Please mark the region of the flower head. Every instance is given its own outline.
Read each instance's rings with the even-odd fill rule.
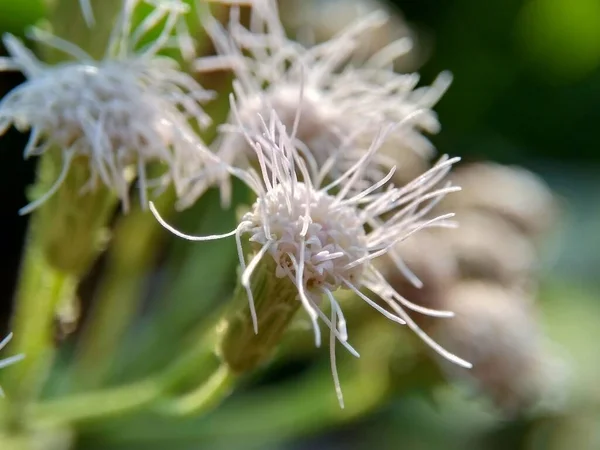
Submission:
[[[250,127],[257,127],[259,114],[266,118],[274,109],[288,129],[294,128],[297,144],[309,166],[328,167],[329,176],[336,178],[353,166],[363,155],[357,148],[371,142],[381,126],[400,122],[418,110],[422,113],[407,126],[391,129],[385,146],[394,150],[391,156],[380,152],[372,158],[361,185],[355,185],[356,191],[383,177],[394,165],[401,164],[401,158],[392,158],[409,149],[429,159],[433,153],[433,147],[421,132],[436,133],[439,129],[438,117],[431,109],[449,85],[451,76],[443,72],[431,87],[415,89],[420,78],[415,74],[398,74],[393,71],[392,62],[410,49],[409,39],[395,40],[365,61],[357,58],[364,35],[385,24],[388,16],[382,11],[377,11],[353,23],[329,41],[313,46],[305,46],[287,38],[279,18],[276,2],[269,0],[254,0],[250,28],[240,25],[238,10],[233,7],[228,29],[224,29],[215,19],[207,18],[205,26],[215,45],[218,55],[198,59],[195,66],[199,71],[232,70],[236,78],[233,85],[239,107],[239,118]],[[218,142],[217,150],[221,158],[230,164],[254,155],[238,134],[227,134]],[[206,188],[206,179],[190,196],[190,202]],[[293,122],[299,109],[301,113],[298,123]],[[235,128],[236,119],[232,116],[229,124]]]
[[[385,254],[394,255],[396,244],[418,230],[429,227],[454,225],[448,221],[452,214],[426,219],[428,213],[442,197],[457,189],[447,185],[438,187],[456,159],[444,158],[430,170],[402,188],[385,186],[394,172],[394,168],[382,179],[359,192],[353,190],[364,178],[365,169],[387,136],[395,130],[392,126],[385,127],[359,160],[345,172],[323,187],[308,167],[292,136],[288,135],[284,125],[274,111],[269,121],[256,128],[246,128],[247,122],[239,121],[240,130],[256,155],[260,172],[229,167],[229,172],[245,181],[258,197],[234,231],[223,235],[195,237],[183,234],[165,223],[151,205],[151,209],[161,224],[178,236],[191,240],[209,240],[235,235],[242,269],[241,284],[247,291],[255,332],[259,332],[250,280],[262,260],[266,257],[275,263],[275,277],[289,279],[295,286],[297,298],[312,321],[317,347],[321,342],[319,318],[329,327],[333,345],[336,338],[355,354],[347,342],[347,332],[343,313],[333,294],[339,289],[350,290],[389,319],[409,326],[435,350],[453,362],[468,367],[469,363],[451,354],[436,343],[419,328],[403,308],[438,317],[452,316],[449,312],[432,310],[411,303],[394,290],[373,263],[374,259]],[[245,259],[241,241],[242,235],[248,235],[256,253],[248,263]],[[362,292],[365,287],[384,301],[386,309]],[[324,296],[331,305],[331,319],[319,307]],[[332,344],[331,351],[333,373],[338,387],[334,349]],[[399,258],[393,258],[400,266],[404,269]]]
[[[466,164],[453,173],[452,179],[463,187],[463,194],[458,198],[449,198],[447,204],[454,209],[483,210],[511,223],[534,242],[543,237],[554,227],[559,220],[559,212],[558,203],[552,192],[544,181],[538,176],[522,167],[501,165],[497,163],[487,162]]]
[[[0,369],[4,368],[22,360],[26,356],[22,354],[18,354],[4,359],[0,359]],[[0,351],[9,343],[13,336],[10,332],[0,343]],[[0,387],[0,396],[4,396],[4,393]]]
[[[554,392],[563,391],[567,373],[565,363],[553,353],[537,322],[536,311],[532,302],[516,290],[511,290],[495,284],[478,281],[462,281],[447,292],[446,303],[457,315],[453,320],[438,324],[436,335],[450,343],[473,362],[474,366],[472,371],[455,373],[452,366],[446,367],[457,377],[469,380],[478,388],[486,393],[500,407],[508,412],[515,412],[536,402]]]
[[[0,60],[0,70],[21,70],[28,80],[5,96],[0,105],[0,134],[12,125],[23,131],[31,130],[30,138],[24,153],[25,157],[40,154],[55,148],[63,152],[63,168],[53,187],[42,197],[21,210],[24,214],[42,203],[59,188],[75,158],[84,157],[89,161],[90,178],[84,189],[94,189],[99,180],[119,194],[126,210],[130,177],[126,171],[134,168],[144,206],[147,186],[146,165],[152,162],[163,162],[168,168],[165,179],[174,183],[177,190],[181,191],[184,182],[207,152],[191,128],[189,119],[193,119],[200,126],[207,126],[209,119],[199,104],[211,98],[211,94],[200,87],[192,77],[181,71],[174,60],[157,54],[169,44],[187,6],[179,1],[153,2],[155,9],[138,27],[132,29],[132,13],[139,0],[127,0],[110,38],[103,59],[96,60],[74,44],[34,28],[29,37],[60,50],[72,59],[53,65],[42,64],[17,38],[9,34],[4,35],[4,42],[11,56]],[[160,21],[164,22],[161,32],[155,41],[138,50],[140,42]]]

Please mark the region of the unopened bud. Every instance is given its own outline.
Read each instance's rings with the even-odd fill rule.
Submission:
[[[275,275],[275,262],[270,258],[264,258],[254,272],[251,282],[257,321],[257,330],[254,329],[252,315],[248,301],[246,290],[239,284],[236,289],[233,310],[224,322],[220,351],[222,357],[233,372],[242,373],[253,369],[271,356],[275,348],[281,340],[282,336],[301,305],[297,297],[299,292],[293,283],[287,276],[279,278]]]

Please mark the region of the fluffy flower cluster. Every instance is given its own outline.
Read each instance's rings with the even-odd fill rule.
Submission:
[[[410,50],[411,42],[406,38],[392,42],[366,60],[360,57],[361,43],[369,33],[385,25],[389,17],[382,11],[377,11],[351,24],[330,40],[319,45],[306,46],[287,38],[279,17],[276,1],[270,0],[254,0],[249,29],[240,24],[239,10],[234,7],[226,30],[216,19],[206,18],[206,28],[216,48],[217,55],[198,59],[195,66],[198,71],[231,70],[235,76],[233,85],[242,121],[257,127],[259,114],[266,118],[273,109],[290,130],[297,112],[301,110],[301,118],[296,127],[295,139],[309,165],[328,168],[328,173],[334,178],[349,170],[363,154],[355,149],[357,144],[368,146],[381,126],[400,122],[417,111],[421,112],[409,125],[391,130],[386,143],[392,154],[379,153],[373,159],[357,191],[382,178],[391,167],[398,164],[397,153],[409,149],[427,158],[434,154],[432,145],[421,132],[434,133],[440,129],[437,116],[431,109],[446,90],[451,80],[449,73],[442,73],[432,86],[415,89],[419,81],[418,74],[399,74],[393,71],[393,60]],[[238,134],[225,134],[216,144],[216,151],[223,160],[231,164],[255,157]],[[216,179],[203,178],[183,201],[183,205],[193,201]],[[235,128],[233,115],[228,123]]]
[[[395,289],[419,303],[433,308],[452,310],[457,316],[451,321],[420,320],[419,324],[474,364],[473,371],[456,370],[453,365],[441,364],[453,378],[466,381],[466,385],[487,395],[499,409],[508,414],[515,414],[533,405],[553,408],[561,405],[563,400],[558,393],[564,393],[570,377],[566,362],[560,351],[539,326],[538,294],[540,251],[551,227],[558,222],[556,199],[542,180],[522,168],[480,162],[463,165],[451,174],[452,181],[463,187],[460,195],[445,197],[437,211],[453,210],[460,218],[460,232],[448,233],[444,230],[428,230],[397,246],[398,253],[424,283],[424,289],[414,289],[389,261],[380,261],[382,271]]]
[[[7,34],[2,39],[11,56],[0,59],[0,70],[20,70],[28,80],[6,95],[0,104],[0,135],[13,125],[21,131],[32,130],[24,153],[25,157],[57,149],[63,153],[63,168],[54,185],[46,194],[20,211],[27,213],[42,203],[58,189],[64,180],[74,158],[85,157],[89,163],[90,178],[84,189],[95,189],[99,181],[117,192],[127,210],[129,184],[132,177],[126,174],[132,168],[139,181],[140,196],[145,206],[147,185],[146,164],[153,162],[162,162],[169,168],[161,183],[173,182],[177,191],[181,192],[185,183],[199,166],[207,151],[190,126],[190,119],[202,128],[211,122],[200,106],[213,95],[204,89],[189,75],[181,71],[175,60],[159,55],[162,50],[171,45],[176,31],[180,49],[189,48],[190,38],[183,25],[183,16],[189,8],[181,1],[147,1],[155,10],[137,27],[132,27],[132,14],[141,0],[126,0],[102,58],[97,60],[76,45],[38,29],[30,31],[30,38],[56,48],[71,59],[54,65],[43,64],[14,36]],[[149,44],[140,46],[147,33],[156,29],[158,24],[162,24],[159,36]],[[86,21],[93,22],[93,15],[88,1],[83,3]]]
[[[393,168],[379,181],[360,191],[355,189],[364,179],[365,170],[389,135],[411,123],[407,120],[395,126],[384,127],[360,159],[346,171],[326,185],[321,185],[321,169],[315,172],[306,163],[303,154],[295,145],[294,132],[290,136],[275,112],[271,114],[269,122],[254,128],[242,119],[234,102],[232,109],[238,120],[238,130],[255,153],[260,170],[226,167],[229,172],[244,181],[257,195],[257,200],[235,230],[224,235],[206,236],[189,236],[176,230],[162,220],[155,208],[150,207],[162,225],[177,235],[190,240],[211,240],[235,235],[237,243],[240,264],[243,270],[241,281],[247,292],[256,333],[257,323],[250,278],[263,258],[272,258],[277,266],[275,276],[280,278],[287,277],[296,287],[299,300],[312,321],[317,347],[321,341],[319,318],[329,327],[333,345],[336,338],[352,352],[356,353],[347,342],[348,337],[343,313],[333,294],[338,289],[350,290],[389,319],[409,326],[432,348],[449,360],[464,367],[470,367],[469,363],[446,351],[421,330],[406,312],[405,308],[432,316],[449,317],[453,313],[425,308],[408,301],[389,284],[372,261],[387,253],[396,261],[400,270],[407,271],[394,249],[397,243],[419,230],[432,227],[452,227],[452,213],[428,219],[427,214],[445,195],[458,189],[448,185],[440,185],[456,159],[443,158],[434,167],[400,189],[388,183],[394,172]],[[241,239],[246,234],[256,247],[256,252],[249,262],[245,260]],[[319,306],[324,296],[331,303],[331,318],[326,316]],[[332,368],[338,392],[339,388],[335,366],[335,352],[331,345]],[[363,292],[364,287],[383,301],[384,306]]]

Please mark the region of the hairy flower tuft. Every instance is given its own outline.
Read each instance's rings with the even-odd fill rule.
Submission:
[[[151,209],[161,224],[178,236],[191,240],[211,240],[235,235],[242,269],[241,284],[246,289],[255,331],[259,332],[250,280],[263,258],[270,258],[276,265],[274,277],[287,278],[295,285],[298,298],[313,323],[316,345],[320,346],[321,338],[318,320],[322,320],[330,330],[332,369],[337,389],[341,399],[335,366],[335,338],[355,354],[347,342],[348,337],[343,313],[333,294],[340,289],[352,291],[364,301],[393,321],[408,325],[437,352],[459,365],[470,367],[469,363],[443,349],[420,329],[403,308],[438,317],[449,317],[453,313],[425,308],[412,303],[395,291],[374,264],[373,260],[388,253],[406,274],[406,269],[395,253],[396,244],[422,228],[454,226],[448,220],[453,214],[427,219],[426,215],[447,194],[458,189],[448,185],[438,186],[457,159],[442,158],[433,168],[402,188],[386,185],[393,174],[394,168],[382,179],[359,192],[353,190],[364,178],[365,169],[389,134],[396,129],[390,125],[377,135],[371,146],[355,164],[328,185],[322,186],[315,180],[281,120],[274,111],[268,123],[263,122],[259,129],[247,128],[247,123],[239,121],[240,130],[255,153],[261,173],[251,168],[247,170],[228,167],[229,172],[243,180],[257,194],[257,200],[235,230],[222,235],[206,236],[188,236],[165,223],[151,203]],[[246,262],[241,241],[241,235],[248,235],[256,253]],[[327,317],[320,307],[323,296],[331,304],[331,318]],[[385,308],[362,292],[364,287],[383,300]],[[232,108],[238,118],[236,104]]]
[[[296,128],[294,135],[308,165],[314,167],[328,166],[331,178],[340,176],[362,157],[361,147],[370,143],[382,125],[398,123],[418,111],[422,112],[405,126],[392,129],[387,139],[387,147],[393,150],[393,155],[378,154],[372,158],[364,175],[365,183],[354,187],[359,190],[384,176],[400,160],[394,157],[409,149],[426,158],[433,156],[433,146],[422,132],[436,133],[440,127],[436,114],[431,110],[450,84],[451,76],[444,71],[430,87],[416,88],[420,78],[415,74],[398,74],[393,71],[392,62],[411,48],[410,40],[406,38],[394,41],[366,60],[358,58],[362,41],[369,32],[384,25],[389,19],[384,11],[377,11],[351,24],[331,40],[318,45],[306,46],[287,38],[279,17],[276,2],[269,0],[254,0],[250,28],[241,26],[238,9],[233,6],[228,28],[223,28],[218,21],[209,16],[204,23],[218,54],[198,59],[195,64],[198,71],[231,70],[236,78],[233,85],[238,105],[240,119],[249,127],[259,127],[259,114],[267,118],[273,108],[288,129]],[[218,143],[217,151],[223,160],[232,164],[254,155],[238,134],[224,134]],[[185,202],[191,202],[207,188],[205,177]],[[296,111],[301,111],[300,120],[295,124]],[[230,123],[235,128],[236,117],[231,116]]]
[[[88,158],[91,178],[82,190],[95,189],[99,180],[115,191],[123,201],[124,209],[128,208],[128,190],[131,177],[126,174],[131,167],[138,179],[142,204],[146,205],[147,174],[146,165],[152,162],[162,162],[169,168],[162,182],[173,182],[178,193],[208,151],[194,133],[189,122],[191,118],[202,128],[211,122],[199,104],[212,98],[212,94],[204,89],[190,76],[181,71],[175,60],[159,55],[170,43],[188,7],[180,1],[150,2],[156,9],[137,27],[132,29],[132,12],[141,0],[126,0],[102,59],[96,60],[74,44],[39,29],[30,31],[31,39],[47,44],[68,56],[70,60],[53,65],[42,63],[14,36],[5,33],[3,41],[11,56],[0,60],[0,70],[20,70],[28,80],[6,95],[0,104],[0,135],[11,125],[24,132],[32,130],[23,156],[39,155],[55,148],[63,152],[63,167],[53,187],[40,198],[21,210],[24,214],[37,207],[53,194],[63,182],[74,159],[81,157]],[[163,24],[160,34],[154,41],[140,49],[140,43],[158,22]]]
[[[364,270],[361,265],[351,266],[351,262],[365,258],[368,254],[366,234],[363,229],[361,221],[353,207],[340,204],[335,197],[314,189],[304,183],[299,183],[290,194],[286,185],[277,185],[256,201],[251,211],[244,218],[253,224],[249,226],[250,241],[265,246],[276,240],[269,252],[277,263],[276,276],[283,277],[294,271],[298,261],[304,252],[304,265],[303,284],[310,289],[322,288],[335,291],[346,280],[354,281],[360,279]],[[310,223],[304,216],[307,204],[310,205]]]

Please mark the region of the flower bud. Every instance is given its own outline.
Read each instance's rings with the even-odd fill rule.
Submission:
[[[447,199],[446,205],[452,210],[472,208],[487,210],[506,218],[517,226],[528,235],[536,237],[550,230],[556,221],[557,205],[552,193],[541,178],[523,168],[486,162],[467,165],[462,167],[453,174],[453,181],[463,188],[462,196]]]
[[[457,261],[461,278],[488,280],[501,284],[509,288],[514,287],[526,288],[534,278],[538,262],[538,255],[530,239],[511,223],[489,213],[472,211],[460,213],[460,232],[454,233],[443,233],[447,244]]]
[[[539,329],[533,304],[518,292],[508,290],[497,285],[483,282],[462,282],[453,287],[446,296],[446,305],[456,313],[452,320],[438,322],[435,333],[440,338],[449,343],[449,347],[467,357],[474,364],[470,371],[461,370],[449,365],[443,365],[454,377],[467,381],[488,395],[498,407],[509,413],[513,413],[537,403],[552,389],[559,387],[552,381],[557,379],[555,359],[548,354],[545,348],[545,337]]]
[[[275,260],[265,258],[258,264],[251,281],[251,286],[259,333],[255,332],[251,311],[247,299],[246,290],[239,284],[234,295],[233,309],[221,325],[222,338],[219,350],[221,356],[233,372],[240,373],[250,371],[270,357],[292,319],[301,306],[297,298],[298,292],[296,287],[288,277],[276,277],[275,272]]]

